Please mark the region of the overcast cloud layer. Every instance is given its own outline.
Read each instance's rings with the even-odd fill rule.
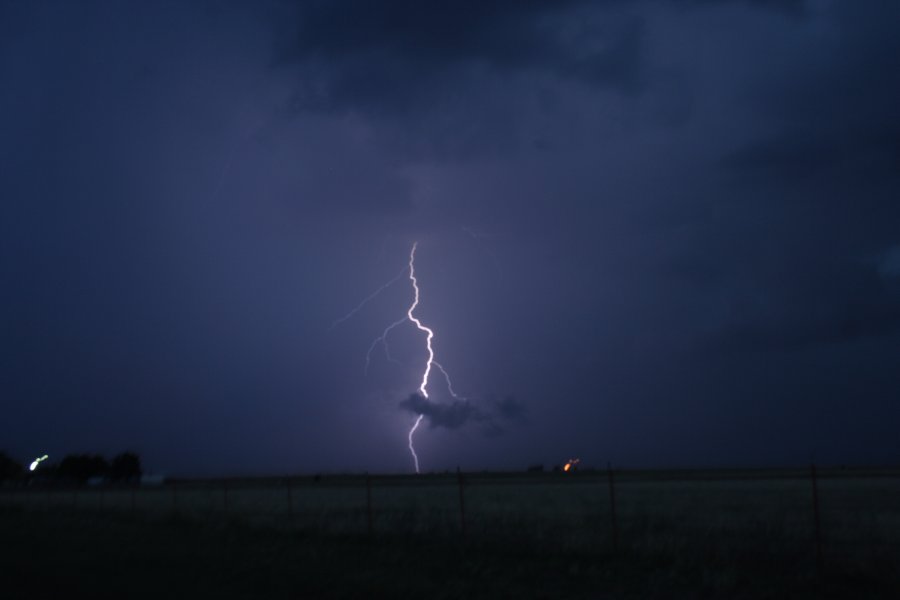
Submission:
[[[371,2],[357,1],[240,3],[0,2],[0,447],[17,456],[137,449],[151,470],[170,474],[411,469],[406,434],[418,411],[431,421],[416,437],[422,468],[518,468],[580,456],[585,464],[652,465],[890,463],[900,454],[900,222],[900,4],[893,1]],[[435,350],[466,403],[456,405],[437,377],[428,404],[415,396],[425,358],[422,333],[407,323],[390,333],[391,362],[378,347],[364,376],[366,350],[386,326],[403,316],[412,298],[403,276],[348,320],[329,326],[404,267],[412,241],[418,241],[419,317],[436,331]]]

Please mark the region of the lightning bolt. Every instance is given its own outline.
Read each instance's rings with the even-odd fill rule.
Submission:
[[[418,475],[419,471],[420,473],[419,466],[418,456],[415,450],[413,442],[413,435],[425,415],[420,414],[415,421],[413,425],[408,434],[408,447],[413,458],[414,462],[415,471]]]
[[[434,331],[425,325],[413,314],[420,301],[420,292],[415,272],[415,255],[418,242],[414,242],[409,257],[409,278],[414,291],[414,299],[407,312],[408,319],[421,331],[426,332],[426,346],[428,353],[428,358],[419,388],[420,392],[425,399],[429,398],[428,391],[429,376],[433,366],[439,370],[444,375],[449,393],[456,399],[461,399],[453,390],[451,378],[445,368],[435,360],[435,355],[432,344],[434,336]],[[419,414],[408,434],[408,447],[413,458],[416,473],[420,473],[418,457],[413,444],[413,436],[425,415]]]
[[[429,376],[434,359],[434,352],[432,346],[432,340],[434,336],[434,331],[423,325],[419,319],[414,316],[413,312],[418,305],[420,292],[415,274],[415,254],[418,242],[414,242],[409,256],[409,276],[414,292],[414,299],[407,312],[408,319],[415,324],[417,328],[427,334],[426,345],[428,352],[428,357],[419,390],[423,397],[428,398],[427,386]],[[419,414],[408,435],[408,446],[413,459],[416,473],[420,473],[418,457],[413,444],[413,436],[425,415]]]
[[[413,312],[419,303],[419,296],[420,292],[415,274],[414,260],[418,242],[414,242],[410,253],[409,264],[409,278],[414,290],[414,300],[407,312],[407,316],[411,322],[415,324],[417,328],[427,334],[426,341],[426,345],[428,352],[428,359],[419,389],[419,392],[426,398],[428,398],[427,386],[429,377],[434,359],[434,352],[432,346],[432,340],[434,336],[433,330],[423,325],[420,320],[413,315]]]
[[[383,347],[389,361],[399,364],[390,354],[387,338],[390,332],[397,327],[408,321],[415,325],[418,329],[426,334],[426,347],[428,356],[418,391],[425,399],[429,398],[428,388],[432,367],[441,372],[445,379],[448,391],[453,398],[459,400],[466,400],[455,392],[448,372],[440,363],[435,360],[435,354],[432,343],[435,335],[433,330],[422,323],[420,319],[415,316],[414,312],[420,301],[420,291],[415,269],[415,258],[418,242],[414,242],[409,255],[408,265],[395,277],[378,288],[344,316],[332,322],[332,328],[349,319],[357,313],[369,302],[407,273],[414,292],[414,297],[404,316],[388,325],[384,330],[381,335],[374,339],[367,351],[364,372],[368,373],[372,353],[380,343]],[[424,418],[424,414],[419,414],[408,433],[408,447],[414,462],[415,473],[420,473],[418,456],[415,450],[413,439],[416,431]]]

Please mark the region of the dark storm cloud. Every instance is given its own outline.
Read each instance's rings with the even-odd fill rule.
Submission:
[[[896,228],[886,224],[900,218],[900,210],[893,197],[900,179],[900,115],[895,108],[900,102],[900,82],[890,74],[900,69],[900,44],[890,24],[900,17],[897,3],[838,3],[832,6],[836,30],[817,52],[790,58],[797,63],[783,73],[777,70],[746,94],[777,133],[766,136],[756,135],[742,147],[725,155],[719,163],[733,179],[729,188],[759,207],[746,213],[752,220],[768,219],[771,225],[760,229],[768,247],[782,249],[769,264],[764,251],[742,264],[744,284],[758,299],[755,303],[737,302],[718,338],[727,347],[763,350],[810,347],[847,343],[866,338],[892,335],[900,325],[900,298],[872,255],[886,257],[897,238]],[[742,277],[733,273],[724,280]]]
[[[434,401],[418,393],[414,393],[399,403],[400,408],[413,414],[425,416],[431,428],[459,429],[470,424],[476,424],[488,435],[500,435],[503,431],[501,424],[504,421],[512,422],[524,420],[526,408],[512,396],[491,400],[486,403],[486,407],[465,399],[456,399],[447,403]]]
[[[754,7],[771,10],[795,16],[805,15],[807,0],[730,0],[736,2],[742,2]],[[720,5],[724,4],[729,0],[694,0],[693,4],[702,5]]]
[[[872,336],[888,336],[900,330],[900,294],[891,291],[876,269],[867,265],[835,266],[826,276],[802,278],[793,285],[765,286],[772,291],[768,298],[746,311],[739,322],[721,333],[721,344],[736,349],[759,351],[794,350],[825,345],[844,344]]]
[[[900,71],[900,41],[894,33],[896,23],[900,18],[900,4],[877,2],[873,3],[836,3],[833,8],[837,33],[823,43],[819,51],[806,57],[793,57],[803,72],[792,70],[789,74],[773,73],[771,79],[748,95],[773,122],[779,131],[773,135],[751,142],[726,157],[723,162],[726,167],[771,181],[821,175],[840,176],[845,172],[854,177],[900,177],[900,113],[895,109],[900,101],[900,81],[894,74]]]
[[[852,131],[818,132],[786,131],[773,138],[751,143],[723,158],[722,165],[735,173],[761,179],[765,182],[780,181],[789,182],[805,178],[820,176],[827,171],[832,172],[845,169],[855,175],[900,177],[900,122],[888,124],[884,118],[873,117],[868,125],[871,131]],[[860,110],[863,106],[851,106],[848,110]]]
[[[481,156],[506,155],[528,147],[544,152],[571,144],[570,135],[551,122],[565,115],[567,98],[583,93],[607,92],[632,101],[666,85],[659,81],[672,73],[648,62],[646,33],[651,4],[607,0],[602,2],[564,1],[433,2],[421,3],[398,0],[376,3],[348,0],[336,2],[296,2],[282,25],[274,70],[293,79],[292,91],[286,103],[290,113],[301,115],[362,115],[368,132],[384,150],[404,161],[466,160]],[[731,0],[708,4],[716,7],[749,6],[765,12],[801,14],[803,2],[788,0]],[[692,112],[686,93],[676,87],[674,96],[657,102],[659,114],[676,124]],[[700,1],[678,6],[688,11],[702,11],[707,3]],[[550,121],[536,129],[535,122]]]
[[[774,179],[789,180],[820,174],[824,170],[833,168],[840,163],[844,149],[829,140],[806,138],[801,134],[785,134],[777,138],[751,143],[725,157],[721,163],[727,168],[756,178],[760,177],[768,182]]]
[[[361,0],[298,3],[298,28],[279,52],[282,66],[302,65],[301,87],[292,100],[295,110],[361,110],[378,114],[394,114],[451,102],[478,81],[477,72],[486,70],[491,76],[533,70],[622,90],[635,90],[640,78],[641,27],[638,18],[608,19],[602,25],[583,18],[585,8],[593,14],[595,7],[583,1],[423,2],[400,0],[374,3]]]
[[[894,280],[900,278],[900,244],[885,252],[878,265],[879,271],[885,280]]]

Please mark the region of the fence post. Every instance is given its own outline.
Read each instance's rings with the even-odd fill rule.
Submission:
[[[177,492],[176,485],[175,481],[171,481],[171,486],[172,508],[173,513],[177,511]]]
[[[610,505],[610,511],[612,534],[612,548],[614,553],[616,553],[618,548],[618,533],[616,507],[615,483],[613,471],[609,462],[607,468]]]
[[[458,466],[457,468],[457,475],[459,495],[460,520],[461,532],[464,539],[466,538],[466,525],[465,512],[464,489],[463,490],[464,483],[463,476]]]
[[[290,477],[286,479],[287,499],[287,508],[289,522],[293,520],[293,510],[292,489]]]
[[[226,479],[223,483],[223,509],[226,514],[228,510],[228,493],[229,491],[228,486],[228,482]]]
[[[813,516],[814,518],[814,534],[816,554],[816,565],[820,573],[822,572],[823,562],[821,539],[821,531],[817,479],[817,473],[815,464],[813,462],[810,467],[812,490]]]
[[[367,510],[367,526],[368,534],[371,538],[373,534],[373,509],[372,505],[371,482],[370,474],[367,471],[365,480],[366,488]]]

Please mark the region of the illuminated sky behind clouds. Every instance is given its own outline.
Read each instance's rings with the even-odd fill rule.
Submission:
[[[363,376],[366,349],[384,327],[403,315],[412,293],[403,279],[334,330],[328,326],[401,269],[415,239],[422,300],[417,314],[435,330],[438,358],[482,415],[512,398],[526,411],[498,426],[426,427],[418,439],[423,469],[521,467],[581,456],[585,464],[668,465],[895,462],[900,448],[891,428],[900,416],[900,171],[900,43],[894,31],[900,12],[895,2],[782,1],[604,2],[272,2],[249,3],[0,2],[0,399],[0,447],[24,459],[36,454],[137,449],[152,470],[180,473],[274,472],[355,469],[409,471],[406,434],[413,417],[399,407],[417,387],[424,355],[422,336],[410,325],[389,340],[400,367],[375,354],[368,378]]]

